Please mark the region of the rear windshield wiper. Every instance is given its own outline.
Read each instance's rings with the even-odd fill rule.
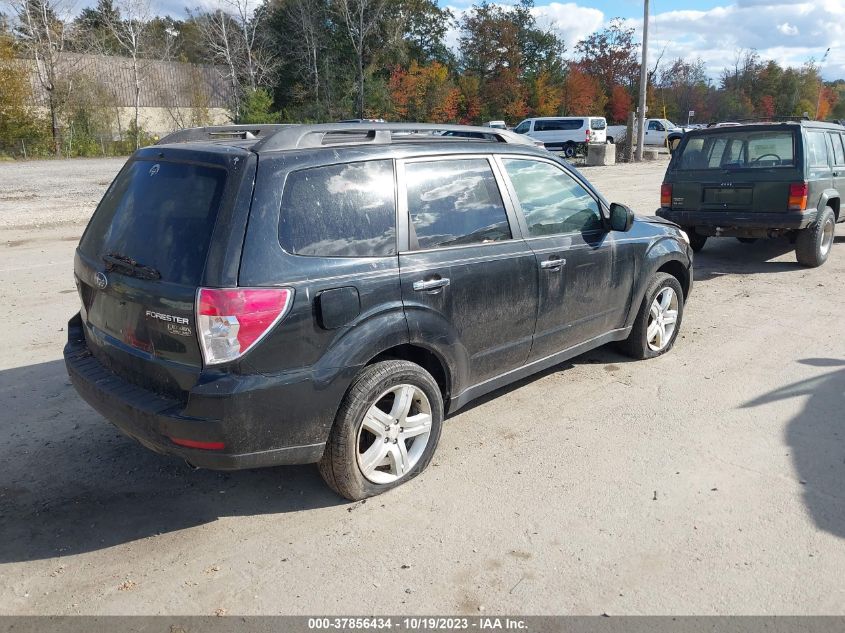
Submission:
[[[127,256],[114,252],[102,255],[102,259],[105,263],[107,272],[115,271],[128,276],[132,276],[142,279],[157,280],[161,278],[160,272],[152,267],[146,266]]]

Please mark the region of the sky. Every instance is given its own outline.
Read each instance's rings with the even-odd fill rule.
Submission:
[[[680,57],[689,61],[701,56],[711,78],[717,80],[723,68],[732,66],[740,49],[757,49],[762,59],[773,59],[782,65],[799,67],[811,59],[820,64],[827,48],[831,50],[821,66],[822,77],[829,80],[845,77],[845,0],[813,0],[806,2],[787,2],[783,0],[735,0],[731,3],[717,0],[651,0],[649,35],[649,67],[653,66],[662,50],[664,63]],[[555,27],[563,37],[570,54],[580,39],[607,24],[614,17],[622,18],[637,31],[636,38],[640,42],[643,19],[643,0],[535,0],[535,13],[540,25]],[[220,0],[152,0],[154,10],[184,19],[186,6],[219,6]],[[449,6],[457,16],[472,6],[474,0],[438,0],[442,6]],[[446,37],[451,46],[457,45],[458,33],[454,30]],[[82,0],[77,7],[96,4],[96,0]],[[503,5],[514,0],[498,0]]]

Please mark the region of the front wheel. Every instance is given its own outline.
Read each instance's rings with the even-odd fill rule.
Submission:
[[[635,359],[649,359],[663,354],[671,349],[677,337],[682,321],[684,305],[683,291],[677,278],[667,273],[657,273],[649,283],[629,337],[621,345],[623,351]]]
[[[433,377],[419,365],[403,360],[389,360],[367,366],[353,382],[339,409],[319,466],[321,474],[328,485],[340,495],[354,501],[379,494],[410,480],[424,470],[430,461],[439,440],[444,412],[442,394]]]
[[[835,217],[833,211],[830,207],[826,207],[819,215],[815,223],[811,226],[799,232],[796,241],[796,258],[799,264],[810,267],[818,267],[825,263],[830,253],[834,241],[835,227]]]

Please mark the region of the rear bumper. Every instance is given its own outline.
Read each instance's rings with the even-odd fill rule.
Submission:
[[[299,381],[288,383],[276,379],[271,386],[265,382],[255,389],[244,388],[244,384],[227,390],[225,384],[214,391],[218,406],[219,417],[199,418],[185,415],[185,403],[155,393],[128,382],[105,367],[92,355],[86,344],[80,317],[76,315],[69,323],[67,344],[64,350],[65,363],[72,383],[79,394],[86,402],[124,433],[155,452],[179,457],[198,467],[222,470],[231,470],[288,464],[314,463],[323,455],[327,431],[325,422],[317,416],[309,420],[295,419],[288,425],[282,412],[285,408],[279,399],[304,397],[308,402],[320,402],[307,382]],[[203,442],[222,442],[225,448],[216,451],[178,446],[169,438],[179,438]],[[276,409],[273,420],[261,419],[270,407]],[[305,443],[289,441],[303,438],[303,434],[316,441]],[[276,402],[274,408],[266,403],[268,396]],[[311,428],[301,426],[310,422]],[[326,417],[334,417],[327,410]]]
[[[739,210],[723,211],[688,211],[662,207],[656,211],[658,216],[676,223],[683,227],[701,227],[726,230],[735,229],[794,229],[798,230],[806,228],[815,222],[817,214],[815,209],[799,212],[787,212],[779,213],[743,211]]]

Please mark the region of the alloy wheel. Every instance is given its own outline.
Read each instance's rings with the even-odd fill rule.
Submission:
[[[678,313],[678,297],[674,289],[667,286],[660,290],[651,304],[646,334],[647,344],[652,351],[661,351],[671,342],[677,325]]]
[[[431,434],[432,418],[431,404],[423,391],[412,384],[401,384],[390,388],[379,396],[364,416],[359,427],[357,441],[357,462],[363,476],[375,484],[388,484],[402,478],[414,468],[424,452]]]

